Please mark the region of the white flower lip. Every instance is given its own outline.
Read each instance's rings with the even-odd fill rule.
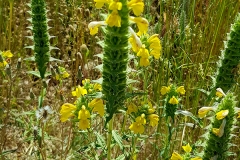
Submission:
[[[105,21],[93,21],[89,23],[88,26],[89,30],[91,28],[94,28],[96,26],[100,26],[107,25]]]
[[[136,41],[137,46],[140,48],[142,47],[142,44],[140,38],[139,38],[131,27],[129,27],[129,31]]]

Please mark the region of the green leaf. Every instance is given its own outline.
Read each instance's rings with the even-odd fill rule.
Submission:
[[[34,75],[39,78],[41,78],[39,71],[27,71],[27,73]]]
[[[102,135],[101,136],[98,132],[94,132],[94,133],[97,137],[97,143],[103,148],[106,146],[105,141]]]
[[[113,130],[112,133],[114,139],[117,143],[119,146],[122,151],[123,149],[122,138],[120,137],[116,130]]]

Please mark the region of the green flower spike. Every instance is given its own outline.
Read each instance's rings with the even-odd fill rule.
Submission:
[[[129,51],[128,44],[129,34],[128,30],[129,24],[129,11],[127,5],[127,0],[120,0],[122,6],[121,10],[112,10],[106,21],[108,25],[106,29],[104,44],[103,65],[103,70],[102,74],[103,78],[102,87],[102,91],[104,95],[104,99],[106,100],[106,106],[108,115],[106,119],[106,123],[110,120],[119,107],[122,107],[125,98],[126,78],[126,72],[128,60],[128,55]],[[112,17],[116,17],[113,24]],[[118,22],[120,21],[120,27]]]
[[[225,43],[225,49],[222,51],[221,55],[221,59],[218,64],[218,71],[216,77],[216,81],[214,85],[213,91],[217,88],[220,87],[226,93],[232,86],[235,82],[234,80],[235,76],[236,73],[232,72],[237,68],[237,66],[239,63],[240,57],[239,53],[240,53],[240,14],[237,15],[239,16],[237,16],[234,24],[232,25],[230,33],[227,36],[227,40]],[[215,93],[215,92],[212,92],[212,96]]]
[[[212,126],[209,132],[207,139],[206,145],[204,149],[203,160],[209,160],[213,158],[215,158],[218,160],[224,160],[229,159],[229,155],[232,155],[229,151],[230,146],[232,145],[230,141],[231,141],[232,133],[235,121],[235,110],[234,108],[236,104],[235,98],[232,93],[228,93],[225,98],[224,97],[220,103],[212,122]]]
[[[30,5],[28,6],[32,9],[31,10],[29,13],[31,14],[31,19],[29,19],[33,26],[29,27],[32,31],[33,32],[33,36],[27,37],[33,39],[34,43],[34,46],[27,47],[27,48],[31,48],[34,50],[35,56],[35,61],[37,64],[40,75],[42,79],[45,77],[46,67],[47,69],[47,63],[49,62],[50,58],[50,51],[51,49],[49,41],[50,37],[48,31],[49,28],[47,23],[48,21],[47,16],[46,18],[47,12],[45,8],[46,7],[45,0],[32,0]]]

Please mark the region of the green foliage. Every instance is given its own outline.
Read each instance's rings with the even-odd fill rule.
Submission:
[[[106,120],[107,122],[111,119],[113,115],[117,110],[117,109],[123,105],[123,100],[125,99],[126,77],[126,72],[128,60],[128,51],[129,53],[128,44],[128,37],[129,39],[128,30],[129,23],[128,20],[128,13],[127,0],[121,0],[122,4],[122,10],[119,11],[119,15],[121,16],[121,27],[107,27],[106,29],[104,50],[103,59],[103,73],[102,71],[103,81],[102,85],[104,97],[106,101],[106,105],[108,116]]]
[[[216,156],[217,160],[224,160],[228,159],[229,153],[230,152],[228,152],[231,145],[230,141],[234,123],[235,122],[234,118],[235,114],[234,108],[236,104],[235,98],[232,93],[230,93],[226,95],[226,96],[221,102],[216,112],[216,113],[222,110],[229,110],[229,112],[227,116],[223,119],[219,120],[215,117],[214,117],[212,122],[212,126],[209,131],[209,136],[205,146],[204,151],[203,160],[208,160]],[[226,120],[226,123],[224,129],[224,134],[220,137],[215,135],[212,131],[213,128],[219,128],[221,125],[223,120]]]
[[[49,35],[48,30],[49,28],[47,22],[48,21],[47,18],[46,14],[47,14],[45,7],[46,7],[45,0],[32,0],[30,7],[31,7],[31,12],[32,20],[31,18],[33,35],[34,47],[33,49],[35,53],[35,61],[37,64],[39,72],[42,79],[45,77],[46,67],[47,69],[47,63],[49,62],[50,56],[50,50]]]

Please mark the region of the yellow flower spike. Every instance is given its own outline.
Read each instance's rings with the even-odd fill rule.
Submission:
[[[226,96],[226,95],[221,88],[217,88],[216,91],[216,96],[220,98],[224,97],[222,96]]]
[[[150,126],[152,126],[153,127],[158,125],[159,117],[157,114],[152,114],[148,116],[148,117],[150,121],[150,124],[149,122]]]
[[[189,159],[191,160],[202,160],[202,158],[200,157],[195,157],[193,158]]]
[[[75,105],[68,103],[66,103],[62,105],[61,108],[60,112],[61,118],[60,117],[61,122],[63,122],[67,121],[70,117],[74,116],[74,112],[75,112],[77,108]]]
[[[179,103],[177,98],[174,97],[176,96],[172,96],[172,97],[169,101],[169,103],[174,105]]]
[[[161,90],[161,94],[164,95],[170,91],[170,86],[166,87],[167,86],[162,86]]]
[[[213,128],[212,131],[216,136],[221,137],[222,137],[224,133],[224,129],[226,124],[226,120],[225,118],[222,122],[222,123],[219,129],[217,128]]]
[[[132,1],[128,2],[128,4],[127,4],[129,8],[133,10],[133,13],[137,16],[138,16],[142,13],[144,9],[144,5],[143,0],[130,0]]]
[[[111,27],[116,26],[117,27],[121,27],[121,17],[119,15],[117,10],[113,10],[109,16],[107,18],[105,22]]]
[[[137,122],[133,122],[130,126],[130,127],[128,128],[136,134],[142,134],[144,131],[144,127],[141,123]]]
[[[129,108],[127,110],[127,114],[131,114],[132,112],[136,113],[138,110],[137,106],[133,103],[130,103],[127,108]]]
[[[104,111],[105,113],[104,107],[103,100],[99,98],[97,98],[93,100],[87,105],[91,108],[93,108],[92,112],[93,111],[94,113],[94,111],[98,112],[100,116],[104,116]]]
[[[64,71],[62,77],[64,78],[68,78],[70,76],[68,72],[65,71],[65,73]]]
[[[184,95],[186,91],[185,92],[184,86],[181,86],[177,88],[177,92],[181,94],[182,95]]]
[[[230,110],[222,110],[217,113],[216,112],[216,117],[219,121],[220,120],[224,118],[228,115],[229,111]]]
[[[97,9],[99,9],[103,7],[104,3],[109,3],[111,1],[109,0],[95,0],[93,1],[97,3],[95,5]]]
[[[79,124],[79,129],[83,130],[87,130],[85,129],[90,128],[90,120],[89,119],[85,119],[85,120],[80,119]]]
[[[109,9],[112,10],[121,10],[122,8],[122,3],[121,2],[111,1],[111,3],[109,5]]]
[[[8,51],[4,51],[3,50],[2,55],[4,58],[9,58],[13,57],[13,55],[10,50],[6,50]]]
[[[203,107],[198,110],[198,114],[199,118],[204,118],[209,111],[213,111],[216,109],[213,107]]]
[[[129,17],[129,19],[137,24],[139,31],[137,34],[139,36],[143,35],[141,34],[146,34],[147,33],[149,24],[147,19],[140,17],[131,17],[133,16]]]
[[[88,29],[90,30],[90,35],[94,35],[98,33],[98,27],[106,25],[105,21],[92,21],[94,22],[90,22],[88,25]]]
[[[90,113],[83,104],[82,107],[81,111],[80,109],[78,116],[78,119],[85,120],[89,118],[90,118]]]
[[[102,87],[101,84],[95,83],[93,89],[94,87],[94,90],[98,91],[96,90],[101,91],[102,91]]]
[[[183,150],[188,153],[190,153],[192,150],[192,148],[189,144],[189,142],[186,146],[182,146]]]
[[[176,152],[173,152],[170,160],[183,160],[183,157]]]
[[[78,86],[75,91],[72,91],[72,95],[78,97],[82,96],[86,94],[87,94],[87,90],[82,87],[79,85]]]

